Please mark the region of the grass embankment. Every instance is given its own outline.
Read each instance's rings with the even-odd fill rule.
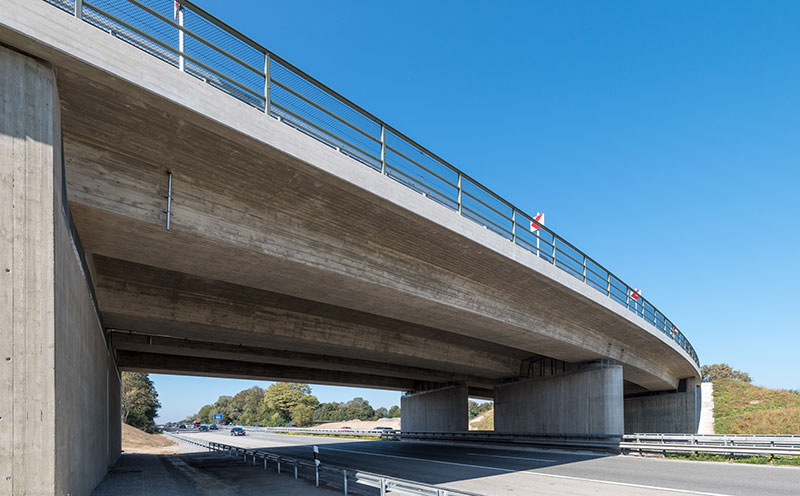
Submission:
[[[121,432],[122,438],[122,451],[126,453],[165,454],[173,454],[177,453],[177,443],[161,434],[150,434],[123,423]]]
[[[733,380],[722,380],[714,383],[714,417],[716,434],[800,434],[800,394],[793,391],[771,389]]]
[[[494,430],[494,413],[493,408],[477,416],[469,422],[469,430]]]

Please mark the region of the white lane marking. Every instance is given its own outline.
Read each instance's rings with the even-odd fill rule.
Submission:
[[[647,489],[658,490],[686,494],[690,494],[704,496],[732,496],[726,494],[718,493],[702,492],[691,490],[685,490],[674,488],[644,485],[639,484],[593,479],[576,477],[543,473],[530,471],[524,471],[495,467],[444,461],[420,458],[386,454],[336,448],[331,448],[326,446],[320,449],[326,450],[348,452],[373,456],[396,458],[451,465],[482,469],[508,473],[522,473],[532,475],[571,480],[605,484]]]
[[[467,455],[476,456],[502,458],[514,459],[531,461],[550,462],[557,462],[557,460],[534,458],[521,457],[498,455],[485,454],[473,453],[466,453]]]

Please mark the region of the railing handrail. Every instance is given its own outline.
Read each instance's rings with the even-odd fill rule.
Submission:
[[[126,41],[155,55],[148,43],[154,44],[159,52],[172,51],[179,61],[179,67],[197,77],[204,77],[203,72],[223,80],[207,82],[252,106],[261,106],[252,99],[261,97],[265,114],[290,121],[286,123],[332,147],[331,142],[345,145],[337,148],[352,158],[374,168],[379,165],[382,173],[419,192],[421,186],[436,193],[427,197],[449,208],[442,199],[455,203],[457,212],[462,215],[484,226],[530,252],[534,252],[532,240],[536,240],[535,255],[558,267],[619,303],[654,326],[678,344],[698,366],[700,362],[694,349],[685,336],[652,302],[641,296],[634,300],[631,296],[633,288],[595,260],[547,227],[536,222],[532,216],[384,121],[244,34],[215,17],[189,0],[178,0],[179,4],[247,46],[264,57],[264,71],[260,71],[238,56],[202,37],[200,33],[185,27],[181,21],[174,22],[143,4],[149,0],[116,0],[121,3],[137,6],[179,32],[182,41],[184,32],[211,48],[222,56],[264,79],[263,89],[259,92],[199,59],[200,55],[189,56],[181,40],[179,49],[173,48],[142,30],[104,11],[87,0],[44,0],[65,10],[72,5],[75,15],[97,26],[98,20],[85,17],[84,11],[91,10],[94,16],[101,16],[144,39]],[[380,145],[380,160],[375,153],[364,150],[347,139],[297,114],[283,105],[274,102],[271,90],[272,83],[282,86],[324,113],[355,130]],[[387,149],[406,158],[410,162],[452,187],[453,183],[412,159],[387,143],[387,132],[458,177],[456,200],[402,171],[395,165],[389,164],[386,155]],[[270,69],[272,63],[278,64],[294,75],[368,120],[381,129],[379,139],[347,120],[286,86],[273,76]],[[508,216],[463,188],[466,180],[466,186],[475,187],[508,210]],[[519,227],[525,228],[525,220],[539,227],[536,233],[526,235],[530,240],[519,236]],[[511,222],[510,230],[499,225],[497,218],[489,219],[484,214]],[[483,206],[471,208],[465,204],[464,195]],[[543,241],[553,249],[545,253],[538,248]],[[197,67],[191,70],[184,66],[184,58]],[[581,261],[564,250],[563,246],[573,251]],[[488,208],[492,213],[478,213],[477,209]],[[615,282],[623,284],[625,292],[623,303],[622,289]],[[273,106],[285,114],[272,113]],[[605,278],[590,266],[605,273]],[[406,177],[400,181],[395,173]]]

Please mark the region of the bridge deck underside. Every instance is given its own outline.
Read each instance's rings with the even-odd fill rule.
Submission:
[[[610,358],[623,365],[625,380],[634,389],[673,390],[678,378],[695,375],[694,367],[654,332],[646,332],[635,321],[580,294],[551,275],[534,270],[514,258],[509,258],[459,232],[475,228],[469,221],[273,119],[262,116],[267,138],[274,137],[276,148],[122,81],[111,79],[88,68],[63,67],[58,70],[70,206],[92,270],[104,325],[112,329],[121,368],[238,377],[262,377],[413,390],[425,383],[467,382],[475,394],[489,397],[494,383],[520,375],[528,362],[545,356],[573,363]],[[372,182],[378,194],[296,158],[279,147],[281,143],[315,153],[321,165],[344,164]],[[449,224],[435,223],[402,206],[406,202],[424,202]],[[171,231],[165,230],[168,170],[174,174]],[[258,112],[231,99],[232,112]],[[534,257],[533,264],[548,265]]]

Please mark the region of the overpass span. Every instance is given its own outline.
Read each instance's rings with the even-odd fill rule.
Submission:
[[[36,301],[56,308],[49,328],[24,311],[11,323],[14,345],[43,339],[58,342],[42,359],[52,361],[52,389],[31,381],[42,367],[29,359],[13,375],[8,396],[34,403],[47,412],[36,432],[48,432],[51,423],[69,427],[76,450],[104,444],[103,461],[94,456],[77,457],[80,470],[56,471],[42,484],[79,490],[118,450],[118,369],[365,386],[403,390],[404,427],[414,430],[464,430],[467,395],[495,399],[497,430],[546,433],[620,433],[624,430],[690,432],[696,428],[698,358],[685,336],[647,299],[632,300],[630,286],[544,226],[531,233],[529,216],[404,135],[188,2],[173,21],[172,2],[123,0],[70,2],[3,2],[0,17],[4,103],[1,135],[5,157],[3,190],[15,236],[4,237],[12,283],[4,282],[9,301],[27,302],[37,278],[32,263],[40,256],[53,293]],[[63,461],[64,430],[57,428],[53,443],[17,450],[3,461],[13,473],[26,458],[44,456]],[[106,410],[71,425],[89,394],[105,397]],[[90,433],[101,420],[109,425],[107,433]],[[56,413],[55,404],[67,405],[71,416]]]

